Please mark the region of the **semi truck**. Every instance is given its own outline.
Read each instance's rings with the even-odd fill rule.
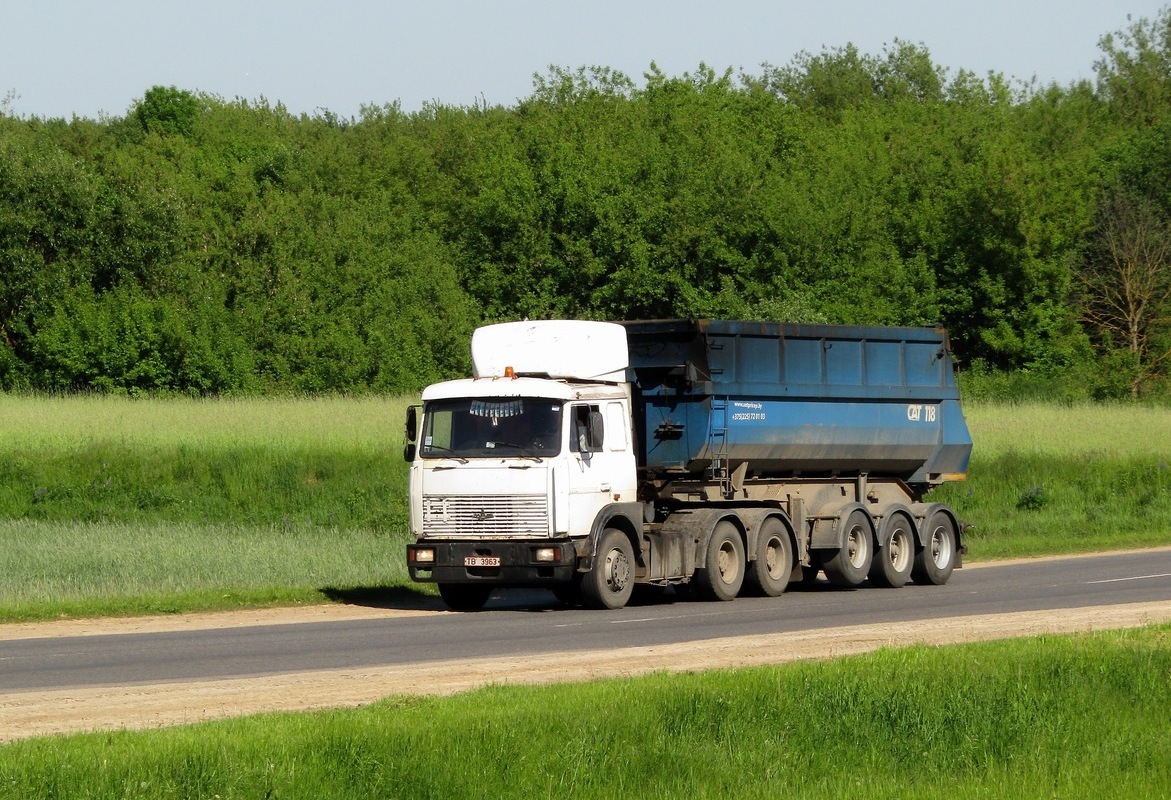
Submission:
[[[731,600],[743,592],[776,597],[792,582],[825,579],[840,587],[944,584],[962,562],[964,526],[950,506],[929,499],[933,487],[964,478],[973,444],[965,424],[946,330],[935,327],[876,327],[683,319],[617,322],[546,320],[492,324],[474,330],[471,343],[472,377],[430,385],[407,411],[405,457],[409,463],[410,543],[405,557],[412,580],[436,583],[444,603],[453,610],[479,611],[498,587],[548,587],[563,601],[604,609],[622,608],[637,585],[668,587],[716,600]]]

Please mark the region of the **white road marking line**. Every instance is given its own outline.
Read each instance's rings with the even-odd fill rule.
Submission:
[[[1142,580],[1157,578],[1171,577],[1171,573],[1162,573],[1149,575],[1120,578],[1089,581],[1086,585]]]

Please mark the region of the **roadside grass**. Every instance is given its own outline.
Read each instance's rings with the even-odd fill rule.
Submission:
[[[407,398],[143,399],[96,396],[78,397],[1,396],[0,401],[0,518],[74,522],[176,522],[254,525],[309,525],[403,530],[407,516],[406,473],[402,459],[402,428]]]
[[[964,410],[975,444],[967,481],[939,487],[930,497],[952,504],[971,527],[966,538],[970,560],[1064,554],[1171,544],[1171,407],[1130,405],[1066,405],[1031,403],[1023,404],[970,404]]]
[[[1171,728],[1165,722],[1171,699],[1171,625],[1132,630],[933,648],[892,649],[833,661],[538,687],[493,686],[448,697],[393,697],[361,709],[263,715],[165,730],[60,736],[18,741],[0,747],[0,796],[17,798],[79,796],[94,798],[263,797],[401,798],[670,797],[1069,798],[1167,797],[1171,783]]]
[[[407,533],[407,469],[401,458],[403,413],[411,398],[357,397],[210,399],[0,395],[0,576],[0,621],[193,610],[308,602],[372,592],[433,593],[430,586],[410,584],[402,562]],[[976,444],[967,481],[942,486],[930,497],[951,503],[969,524],[967,561],[1171,544],[1171,406],[973,403],[964,409]]]
[[[0,621],[17,621],[64,617],[143,614],[327,602],[358,593],[388,595],[409,583],[403,555],[406,542],[404,534],[364,529],[331,529],[303,524],[265,526],[117,523],[50,523],[33,520],[0,520],[0,575],[20,577],[0,581]]]
[[[252,444],[277,452],[288,449],[347,447],[390,449],[400,455],[405,408],[412,400],[405,397],[367,396],[181,398],[128,397],[105,395],[39,395],[5,394],[0,395],[0,423],[5,449],[26,446],[49,450],[69,450],[95,443],[111,442],[135,446],[168,446],[185,445],[212,449]]]

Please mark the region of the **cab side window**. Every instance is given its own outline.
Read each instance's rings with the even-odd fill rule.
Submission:
[[[622,403],[611,402],[607,404],[607,422],[611,434],[609,446],[612,451],[621,452],[627,450],[626,421],[626,416]]]

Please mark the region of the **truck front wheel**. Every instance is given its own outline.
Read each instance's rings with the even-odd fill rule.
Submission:
[[[635,563],[632,545],[626,535],[620,530],[608,528],[602,534],[592,568],[583,576],[581,584],[582,600],[590,607],[602,609],[616,609],[624,607],[630,599],[633,590],[635,575]]]
[[[709,538],[705,561],[705,568],[696,570],[696,586],[700,593],[710,599],[731,600],[737,596],[744,581],[746,564],[744,546],[738,529],[731,522],[721,521],[714,528]]]
[[[489,598],[493,587],[474,584],[446,584],[442,583],[437,586],[441,597],[449,609],[456,611],[478,611],[482,609]]]

